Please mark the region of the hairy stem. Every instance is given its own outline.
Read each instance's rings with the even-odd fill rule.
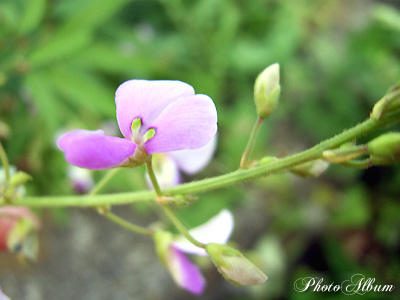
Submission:
[[[380,120],[369,119],[331,138],[324,141],[305,151],[271,162],[271,163],[248,169],[242,169],[223,175],[183,184],[163,190],[164,195],[172,195],[191,194],[205,192],[213,190],[271,174],[285,170],[306,162],[321,158],[323,151],[336,148],[342,144],[364,135],[372,131],[397,122],[400,120],[400,110],[394,112],[385,114]],[[14,205],[23,205],[33,207],[55,207],[78,206],[85,206],[125,204],[143,201],[154,201],[156,195],[154,191],[139,191],[137,192],[106,195],[84,196],[63,196],[27,197],[15,200]]]
[[[151,159],[146,162],[147,171],[151,182],[157,195],[157,196],[162,197],[162,192],[157,180],[154,170],[152,166],[152,159]]]
[[[122,168],[116,168],[109,170],[106,174],[92,189],[89,193],[90,197],[91,196],[98,194],[103,187],[116,175],[119,173]]]
[[[111,212],[107,212],[101,215],[105,216],[104,217],[115,223],[120,226],[133,232],[136,233],[144,235],[151,235],[155,233],[153,231],[137,225],[131,223],[114,214]]]
[[[256,139],[264,119],[260,117],[258,117],[258,118],[254,125],[252,130],[246,147],[243,153],[240,164],[240,167],[244,169],[248,167],[249,160],[251,156],[254,146]]]
[[[176,216],[168,205],[163,205],[163,207],[164,211],[169,218],[181,234],[187,238],[190,242],[196,246],[205,249],[206,245],[196,240],[188,231],[185,227]]]

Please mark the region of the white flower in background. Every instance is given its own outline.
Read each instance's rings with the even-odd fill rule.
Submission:
[[[75,191],[79,193],[84,193],[90,190],[94,185],[92,174],[89,170],[78,167],[71,165],[69,165],[67,171],[67,175],[70,180],[72,186]]]
[[[181,171],[189,175],[192,175],[202,170],[211,160],[216,149],[217,140],[217,136],[214,136],[206,145],[200,148],[191,150],[184,150],[153,154],[152,157],[154,171],[161,189],[180,184],[182,182],[182,178],[180,172]],[[152,187],[149,177],[146,172],[146,179],[149,186]]]

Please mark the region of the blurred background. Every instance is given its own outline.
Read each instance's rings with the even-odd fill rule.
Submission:
[[[374,103],[400,78],[400,1],[344,0],[217,0],[176,0],[142,1],[112,0],[1,0],[0,5],[0,137],[12,164],[35,177],[25,188],[28,195],[63,195],[76,193],[62,153],[54,146],[57,135],[74,128],[96,129],[102,128],[115,135],[120,135],[115,118],[114,93],[119,84],[130,79],[177,79],[191,84],[198,93],[208,94],[214,101],[219,113],[219,140],[215,157],[204,171],[185,180],[191,180],[222,174],[237,168],[256,116],[252,98],[254,79],[267,65],[280,62],[282,93],[278,109],[264,124],[254,152],[254,158],[295,153],[305,149],[367,118]],[[232,240],[270,279],[260,287],[238,288],[224,281],[207,259],[197,261],[204,271],[208,286],[203,296],[195,297],[177,288],[157,258],[150,239],[134,235],[97,216],[92,210],[60,209],[37,211],[43,221],[39,262],[21,264],[10,254],[0,253],[0,285],[12,299],[263,299],[350,299],[341,293],[297,293],[292,286],[299,277],[323,277],[327,283],[340,283],[357,273],[376,278],[378,284],[395,284],[396,290],[390,294],[366,293],[362,299],[399,299],[400,281],[400,168],[396,166],[358,170],[332,166],[319,179],[304,179],[287,173],[200,195],[200,201],[176,211],[188,227],[200,224],[226,207],[234,213],[236,224]],[[144,168],[123,170],[107,187],[104,192],[125,192],[145,189]],[[115,208],[115,212],[139,224],[148,225],[159,218],[152,205],[138,204],[133,206]],[[96,181],[105,174],[101,170],[91,174]]]

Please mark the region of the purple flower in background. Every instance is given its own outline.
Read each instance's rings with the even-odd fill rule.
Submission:
[[[215,152],[217,141],[217,135],[215,135],[207,144],[197,149],[189,150],[171,151],[173,152],[160,153],[153,155],[153,166],[159,185],[162,189],[165,188],[180,184],[182,181],[180,170],[189,175],[192,175],[202,170],[211,160]],[[146,174],[147,183],[151,188],[152,185],[147,173]]]
[[[124,138],[106,136],[102,130],[92,131],[79,129],[68,133],[58,139],[57,144],[60,149],[65,152],[66,160],[70,163],[88,169],[104,169],[127,165],[138,165],[144,162],[148,155],[159,153],[189,149],[197,149],[208,143],[217,131],[217,112],[212,99],[205,95],[195,93],[193,88],[189,85],[180,81],[161,81],[131,80],[125,82],[118,87],[115,98],[117,121]]]
[[[206,283],[198,267],[187,258],[184,253],[193,254],[203,256],[208,255],[205,250],[196,246],[191,243],[184,237],[180,237],[171,243],[167,259],[167,265],[169,270],[177,284],[183,288],[194,294],[201,294],[204,290]],[[205,244],[211,243],[226,244],[232,233],[234,225],[233,217],[230,211],[225,209],[205,223],[189,231],[192,236],[199,241]]]

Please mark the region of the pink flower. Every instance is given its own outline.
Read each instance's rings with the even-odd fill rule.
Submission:
[[[0,289],[0,300],[12,300],[10,298],[5,295],[2,291],[1,286]]]
[[[65,152],[66,160],[71,164],[90,169],[104,169],[126,165],[138,165],[144,162],[148,155],[179,150],[200,148],[210,141],[217,131],[217,112],[212,99],[205,95],[195,94],[193,88],[188,84],[178,81],[161,81],[131,80],[125,82],[118,87],[115,98],[117,121],[124,138],[106,136],[102,130],[92,131],[79,129],[68,133],[59,138],[57,144],[60,149]]]
[[[194,294],[200,294],[204,291],[206,283],[200,271],[200,269],[187,258],[184,253],[193,254],[203,256],[208,255],[205,250],[196,246],[191,243],[184,237],[179,237],[179,238],[171,242],[166,259],[166,263],[168,268],[176,283],[183,288]],[[233,217],[230,211],[225,209],[202,225],[189,231],[193,237],[204,244],[213,243],[226,244],[232,233],[234,225]]]
[[[21,254],[31,259],[35,259],[37,254],[37,241],[36,233],[40,226],[40,222],[36,216],[28,208],[20,206],[2,206],[0,209],[0,251],[8,251]]]

